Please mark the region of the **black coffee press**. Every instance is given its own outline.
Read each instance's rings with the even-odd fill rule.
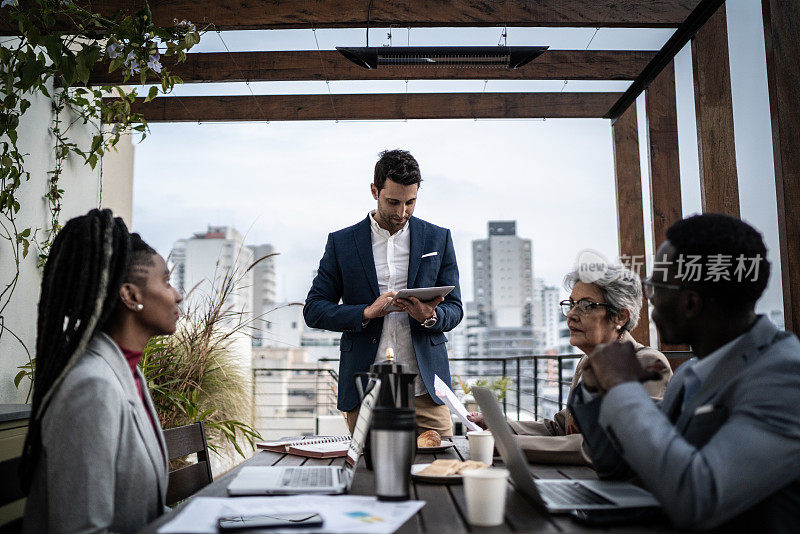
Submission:
[[[363,399],[364,391],[364,383],[373,377],[381,379],[381,388],[374,409],[397,409],[414,411],[414,395],[413,384],[416,373],[405,373],[402,364],[394,362],[394,350],[388,347],[385,360],[372,365],[369,373],[355,373],[355,385],[360,398]],[[371,437],[367,437],[365,445],[364,456],[367,469],[373,469],[373,462],[370,445]],[[362,377],[366,380],[362,383]]]

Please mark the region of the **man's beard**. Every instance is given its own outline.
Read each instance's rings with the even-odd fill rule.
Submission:
[[[387,217],[379,208],[378,215],[381,220],[386,227],[390,229],[390,231],[397,231],[401,229],[406,223],[406,219],[404,219],[399,223],[394,221],[391,216]]]

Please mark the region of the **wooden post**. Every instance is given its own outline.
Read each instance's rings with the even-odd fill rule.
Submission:
[[[767,68],[773,135],[773,151],[775,168],[778,220],[783,291],[785,329],[800,335],[800,250],[800,150],[800,103],[797,92],[800,82],[800,5],[796,2],[788,2],[784,0],[762,0],[762,4],[767,62]]]
[[[636,265],[643,267],[645,254],[644,237],[644,229],[638,130],[635,102],[625,112],[612,126],[613,138],[619,245],[619,253],[622,258],[630,258],[632,266],[636,271]],[[637,327],[631,332],[634,338],[642,344],[649,345],[649,320],[647,303],[645,300]],[[644,274],[639,268],[640,277]]]
[[[654,253],[664,240],[667,228],[682,218],[681,192],[677,116],[674,61],[668,65],[651,84],[645,92],[648,142],[649,177],[652,221],[651,219]],[[687,351],[689,347],[682,345],[669,345],[662,343],[659,335],[658,345],[661,351]]]
[[[704,212],[724,213],[739,218],[739,202],[729,61],[725,5],[723,4],[697,33],[692,41],[692,47],[701,189],[702,208]]]

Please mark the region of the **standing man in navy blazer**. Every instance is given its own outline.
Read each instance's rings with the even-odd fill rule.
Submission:
[[[359,402],[354,381],[355,373],[366,372],[375,361],[383,359],[387,348],[394,348],[397,363],[401,363],[408,372],[418,373],[414,386],[418,433],[433,429],[443,436],[452,436],[452,427],[449,411],[435,395],[434,374],[449,385],[450,374],[444,334],[458,325],[463,315],[455,253],[450,231],[412,216],[422,178],[417,161],[409,152],[401,150],[382,151],[376,164],[371,192],[378,205],[362,222],[330,234],[315,278],[305,303],[304,318],[309,327],[341,332],[338,407],[345,413],[351,433],[357,417]],[[456,288],[446,296],[426,303],[414,298],[397,300],[403,311],[387,313],[382,310],[399,289],[450,285]]]

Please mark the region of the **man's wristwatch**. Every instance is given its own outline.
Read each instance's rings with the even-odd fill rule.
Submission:
[[[426,328],[430,328],[434,326],[437,322],[438,318],[436,314],[436,313],[435,309],[432,316],[420,324]]]

